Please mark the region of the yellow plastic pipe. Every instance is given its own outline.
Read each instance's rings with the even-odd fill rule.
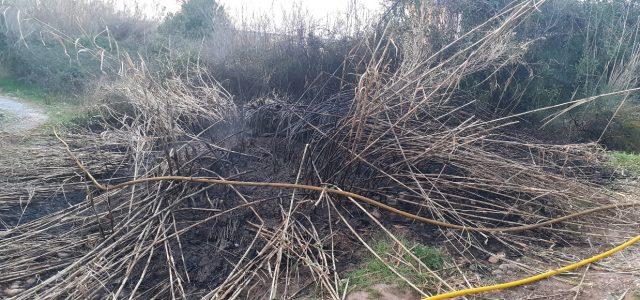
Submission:
[[[594,262],[599,261],[625,249],[639,242],[640,242],[640,235],[630,239],[624,243],[607,251],[576,263],[540,274],[518,280],[505,283],[461,290],[441,294],[425,298],[422,300],[435,300],[448,299],[456,297],[488,292],[501,290],[533,283],[549,278],[556,275],[576,269]]]

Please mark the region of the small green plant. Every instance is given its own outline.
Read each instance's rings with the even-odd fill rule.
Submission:
[[[631,153],[627,152],[621,152],[615,151],[617,152],[610,152],[611,162],[614,167],[623,169],[636,174],[640,174],[640,154]]]
[[[415,244],[411,250],[415,256],[419,258],[426,266],[432,269],[440,269],[444,266],[444,261],[443,257],[441,253],[438,249],[431,247],[425,246],[421,244]]]
[[[402,285],[406,284],[402,279],[389,269],[388,265],[391,266],[403,276],[419,286],[426,286],[433,281],[431,277],[410,254],[405,251],[395,242],[386,238],[383,238],[376,241],[372,246],[373,250],[384,260],[382,261],[371,254],[362,262],[358,268],[348,273],[350,290],[363,290],[369,292],[373,298],[376,292],[372,287],[377,284],[381,284]],[[444,258],[442,254],[438,249],[420,244],[401,240],[404,246],[425,265],[432,270],[442,269],[444,265]]]

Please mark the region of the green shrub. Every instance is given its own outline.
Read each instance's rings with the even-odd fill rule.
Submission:
[[[635,62],[639,57],[640,42],[635,31],[627,30],[640,26],[640,6],[630,1],[568,0],[564,1],[548,1],[516,28],[514,41],[526,45],[525,53],[518,63],[502,66],[501,70],[489,70],[468,76],[460,85],[461,92],[481,101],[476,102],[478,113],[504,115],[528,111],[615,91],[638,87],[640,70]],[[640,152],[637,124],[640,120],[637,114],[620,114],[601,140],[601,135],[622,99],[618,97],[614,99],[600,99],[589,105],[575,109],[565,117],[558,120],[553,130],[572,131],[571,141],[600,141],[609,148]],[[460,14],[463,33],[498,13],[512,1],[491,0],[486,1],[452,1],[439,4],[446,7],[451,15]],[[523,116],[534,126],[540,125],[553,111],[543,111]],[[420,1],[401,1],[412,5]],[[563,128],[564,123],[571,126]]]
[[[524,58],[524,65],[509,67],[497,75],[498,87],[505,87],[512,97],[523,97],[517,101],[502,101],[501,105],[516,105],[517,111],[524,111],[557,104],[574,99],[584,98],[606,92],[608,87],[608,78],[615,67],[633,55],[633,49],[639,46],[634,37],[625,30],[625,26],[635,28],[640,14],[640,7],[621,1],[590,1],[558,1],[550,2],[540,7],[541,12],[532,15],[518,28],[517,39],[524,41],[534,41],[530,46]],[[492,92],[490,99],[499,100],[504,91],[500,88]],[[491,91],[490,87],[486,85],[479,89],[485,91]],[[514,85],[504,84],[510,79]]]
[[[30,100],[36,100],[34,101],[45,103],[47,96],[45,92],[31,85],[22,84],[15,79],[10,77],[2,77],[0,80],[0,92],[13,96]]]
[[[182,2],[180,11],[167,17],[161,26],[160,31],[165,33],[199,39],[213,36],[214,32],[221,30],[227,29],[232,27],[231,23],[223,7],[218,4],[216,0],[190,0]]]

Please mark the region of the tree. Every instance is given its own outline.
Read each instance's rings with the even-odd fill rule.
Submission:
[[[197,38],[210,37],[214,32],[233,27],[223,6],[218,4],[216,0],[183,0],[180,11],[167,17],[160,30],[172,34],[176,34],[192,38]]]

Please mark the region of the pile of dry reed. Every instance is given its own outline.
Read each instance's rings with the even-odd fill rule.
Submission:
[[[100,138],[123,158],[92,156],[96,149],[72,143],[69,149],[102,185],[161,176],[260,182],[308,183],[323,187],[320,192],[301,189],[170,180],[145,181],[125,188],[100,190],[76,167],[74,177],[85,179],[84,201],[18,226],[0,232],[0,281],[5,295],[19,299],[44,298],[204,298],[208,299],[287,298],[315,294],[322,298],[343,299],[350,286],[341,273],[354,255],[354,243],[373,253],[363,233],[374,228],[390,236],[411,259],[406,263],[415,273],[428,274],[432,281],[418,282],[402,277],[417,294],[425,295],[466,283],[448,280],[457,269],[431,270],[396,238],[392,224],[435,230],[430,236],[470,259],[498,243],[518,254],[523,248],[554,243],[578,241],[580,232],[601,227],[612,215],[604,212],[527,232],[479,232],[421,225],[390,215],[374,206],[323,190],[346,190],[374,198],[379,202],[438,222],[477,228],[510,227],[536,223],[575,212],[625,200],[593,180],[604,153],[597,145],[547,145],[505,129],[516,122],[518,116],[493,119],[475,110],[474,99],[466,99],[457,88],[466,76],[517,62],[528,45],[511,40],[511,31],[542,1],[521,1],[469,33],[455,37],[447,47],[431,51],[418,47],[428,37],[416,31],[410,36],[385,35],[381,38],[363,40],[363,48],[372,50],[354,89],[331,98],[295,102],[279,100],[238,109],[231,96],[200,70],[157,80],[141,67],[132,67],[120,81],[103,85],[96,93],[104,120]],[[117,160],[126,171],[125,179],[95,169]],[[422,22],[446,22],[434,12],[423,11]],[[74,165],[72,156],[57,154],[55,160],[65,160],[64,166]],[[398,40],[417,42],[398,48]],[[397,266],[387,266],[401,277]],[[621,237],[629,227],[619,227]],[[617,214],[619,224],[626,221]]]

